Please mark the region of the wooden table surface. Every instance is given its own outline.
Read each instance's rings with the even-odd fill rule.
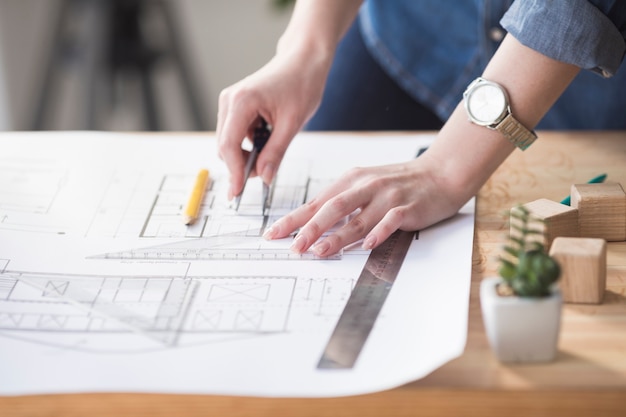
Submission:
[[[538,365],[502,365],[495,359],[488,346],[480,314],[479,284],[484,277],[494,275],[496,268],[495,258],[506,236],[506,213],[511,206],[543,198],[559,201],[568,194],[571,183],[582,183],[602,172],[608,173],[607,181],[619,182],[626,187],[626,132],[539,132],[540,140],[525,152],[516,151],[482,188],[477,199],[477,206],[467,345],[464,354],[422,379],[393,390],[361,396],[320,399],[287,399],[186,395],[130,394],[96,394],[0,397],[0,416],[271,416],[449,416],[453,417],[468,416],[626,416],[626,242],[608,243],[607,289],[603,305],[580,305],[568,304],[564,306],[558,356],[554,362]]]

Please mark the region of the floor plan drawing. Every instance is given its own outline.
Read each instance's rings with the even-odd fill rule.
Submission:
[[[194,238],[238,232],[248,235],[261,236],[265,228],[274,220],[303,203],[314,181],[304,175],[289,178],[289,183],[285,183],[279,178],[272,189],[273,200],[270,209],[270,216],[261,216],[261,195],[251,186],[249,192],[245,194],[239,211],[235,212],[226,198],[226,189],[227,185],[222,177],[211,177],[198,220],[191,226],[184,225],[181,221],[181,213],[194,177],[194,173],[168,173],[160,177],[146,173],[130,172],[115,172],[108,184],[104,194],[96,209],[88,231],[87,236],[102,236],[119,237],[130,236],[144,238]]]
[[[320,357],[371,253],[357,241],[331,257],[319,258],[309,251],[298,255],[289,250],[294,235],[269,242],[261,236],[273,222],[315,197],[351,167],[386,164],[413,159],[433,138],[397,135],[381,138],[343,134],[300,134],[290,146],[271,189],[270,212],[262,211],[262,182],[257,176],[249,180],[238,211],[228,202],[229,173],[216,152],[216,137],[211,134],[140,135],[96,132],[12,133],[0,136],[0,340],[0,395],[48,394],[83,392],[165,392],[268,396],[321,396],[352,395],[393,387],[419,378],[462,352],[466,339],[474,213],[472,200],[453,218],[419,232],[419,239],[411,242],[400,270],[353,369],[344,373],[317,369]],[[181,221],[181,214],[199,169],[208,169],[210,177],[197,221],[188,227]],[[338,222],[329,233],[346,224],[358,210]]]
[[[0,275],[0,332],[5,336],[26,337],[32,341],[45,344],[51,333],[56,335],[54,344],[90,351],[131,351],[125,340],[143,338],[144,344],[135,345],[135,349],[156,348],[175,348],[187,344],[210,343],[218,335],[232,334],[263,335],[304,330],[319,327],[319,320],[325,326],[327,317],[341,307],[350,292],[354,280],[302,279],[292,276],[137,276],[48,274],[5,270]],[[106,344],[96,337],[91,344],[84,341],[97,334],[109,336]]]
[[[0,230],[9,230],[61,234],[65,233],[65,228],[63,224],[43,221],[50,213],[51,208],[58,197],[67,180],[67,172],[53,160],[44,158],[33,158],[23,157],[18,160],[0,157]]]
[[[0,157],[0,210],[27,213],[37,213],[44,214],[48,212],[64,183],[66,174],[62,168],[56,165],[53,160],[43,159],[22,158],[18,161]]]

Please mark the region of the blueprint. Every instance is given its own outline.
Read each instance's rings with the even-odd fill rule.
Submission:
[[[270,211],[264,215],[261,208],[262,184],[258,178],[250,178],[237,213],[227,200],[228,172],[218,157],[213,134],[178,134],[156,135],[88,132],[58,132],[54,133],[7,133],[0,136],[0,368],[0,395],[88,392],[146,392],[315,397],[352,395],[392,388],[422,377],[462,353],[466,338],[474,215],[473,199],[453,218],[418,233],[355,367],[348,370],[317,370],[318,361],[369,254],[358,243],[329,258],[318,258],[309,252],[298,256],[289,250],[292,237],[270,242],[261,237],[271,223],[310,199],[350,167],[400,162],[412,158],[433,139],[429,136],[405,135],[380,136],[301,133],[293,142],[273,185]],[[198,169],[208,168],[210,178],[197,222],[187,227],[181,220],[182,211]]]

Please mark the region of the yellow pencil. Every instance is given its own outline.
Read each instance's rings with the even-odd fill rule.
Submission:
[[[206,187],[209,180],[209,171],[206,169],[201,169],[197,175],[194,186],[183,213],[183,220],[184,224],[189,225],[193,223],[197,219],[203,199]]]

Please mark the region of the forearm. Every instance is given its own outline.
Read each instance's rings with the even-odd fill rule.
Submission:
[[[331,61],[337,45],[355,18],[362,0],[297,0],[291,19],[277,46],[277,53],[287,53],[295,51],[302,51]]]
[[[448,120],[427,152],[421,156],[404,163],[353,169],[310,201],[277,221],[265,233],[265,238],[272,239],[287,237],[295,230],[300,229],[291,247],[297,253],[302,253],[314,245],[312,250],[317,256],[325,257],[362,238],[364,249],[372,249],[384,241],[396,230],[420,230],[453,215],[472,197],[515,147],[500,132],[472,124],[469,120],[461,103]],[[529,129],[533,129],[538,122],[577,74],[578,68],[548,58],[524,46],[508,36],[482,75],[487,79],[499,83],[508,91],[513,115]],[[323,234],[344,217],[353,215],[345,225],[320,240]]]
[[[577,67],[554,60],[524,46],[509,35],[502,44],[483,73],[483,77],[500,84],[507,90],[513,115],[528,129],[533,129],[570,83],[579,71]],[[440,132],[429,153],[433,167],[437,167],[441,175],[440,181],[445,181],[447,185],[460,200],[473,196],[489,177],[515,148],[501,133],[473,124],[469,121],[463,105],[459,105]],[[541,146],[540,137],[534,146]]]

